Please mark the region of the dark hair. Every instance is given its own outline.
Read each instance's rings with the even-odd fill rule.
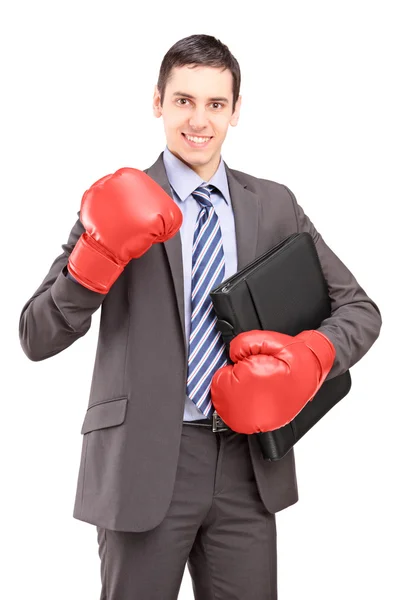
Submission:
[[[231,71],[233,78],[233,113],[240,91],[241,77],[239,63],[231,53],[226,45],[211,35],[198,34],[181,39],[172,46],[165,55],[161,64],[157,85],[160,95],[161,105],[163,104],[166,86],[171,77],[172,68],[189,65],[200,65],[214,67],[222,67]]]

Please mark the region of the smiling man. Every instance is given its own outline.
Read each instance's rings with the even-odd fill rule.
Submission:
[[[99,338],[88,405],[82,427],[83,441],[73,517],[97,526],[102,583],[101,600],[177,600],[185,566],[189,568],[196,600],[277,600],[277,543],[275,514],[298,501],[298,493],[293,449],[277,462],[264,461],[255,436],[240,431],[242,422],[252,430],[252,416],[247,414],[245,399],[250,386],[261,399],[271,388],[285,410],[274,415],[279,427],[288,409],[284,392],[290,386],[297,391],[296,368],[282,389],[273,382],[273,363],[257,361],[261,353],[272,355],[282,347],[288,364],[297,357],[278,332],[247,331],[235,337],[235,354],[245,380],[235,379],[236,429],[214,419],[212,388],[220,403],[233,401],[227,371],[227,351],[217,328],[209,291],[292,233],[306,231],[312,235],[330,291],[333,311],[314,335],[319,341],[319,352],[304,354],[300,376],[314,383],[321,376],[317,357],[330,367],[329,378],[343,373],[364,356],[380,333],[380,310],[324,241],[287,186],[229,168],[220,155],[229,127],[238,125],[241,101],[239,64],[225,45],[209,35],[194,35],[178,41],[164,56],[153,98],[154,116],[163,120],[167,144],[153,165],[144,171],[126,167],[95,182],[83,195],[79,216],[61,253],[54,261],[44,281],[22,309],[19,332],[22,346],[30,360],[41,361],[62,351],[89,331],[92,314],[101,307]]]

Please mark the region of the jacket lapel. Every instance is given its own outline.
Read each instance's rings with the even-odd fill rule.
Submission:
[[[237,248],[237,270],[239,271],[256,258],[257,237],[259,214],[259,200],[256,194],[247,189],[246,185],[240,182],[224,161],[234,216]],[[163,243],[168,259],[173,280],[184,340],[185,340],[184,309],[184,294],[183,271],[181,238],[179,234]],[[172,193],[166,173],[161,152],[155,163],[149,168],[144,171],[163,188],[166,193],[172,198]]]

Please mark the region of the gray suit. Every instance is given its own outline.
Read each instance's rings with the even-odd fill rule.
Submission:
[[[61,352],[89,330],[93,313],[102,305],[100,329],[89,401],[82,428],[83,440],[74,511],[74,518],[111,530],[126,532],[144,532],[157,527],[165,516],[172,498],[181,440],[187,366],[184,327],[182,261],[180,236],[152,246],[142,257],[131,261],[106,295],[94,293],[65,277],[68,257],[84,229],[78,218],[72,229],[62,254],[56,258],[43,282],[23,308],[20,319],[20,339],[24,352],[32,361],[40,361]],[[319,329],[332,340],[336,349],[336,358],[329,378],[344,372],[362,358],[377,338],[381,327],[381,317],[377,306],[367,295],[347,268],[327,246],[289,190],[283,185],[230,169],[225,164],[235,219],[239,270],[291,233],[308,230],[313,236],[332,299],[332,314]],[[264,506],[272,514],[295,503],[298,499],[294,452],[289,452],[280,462],[263,461],[256,436],[248,436],[250,454],[259,493]],[[161,154],[146,172],[171,196]]]

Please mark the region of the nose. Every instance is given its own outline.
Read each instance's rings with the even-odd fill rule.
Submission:
[[[194,130],[195,130],[199,132],[206,127],[207,127],[207,116],[204,110],[200,107],[198,107],[192,114],[189,121],[189,124],[193,131]]]

